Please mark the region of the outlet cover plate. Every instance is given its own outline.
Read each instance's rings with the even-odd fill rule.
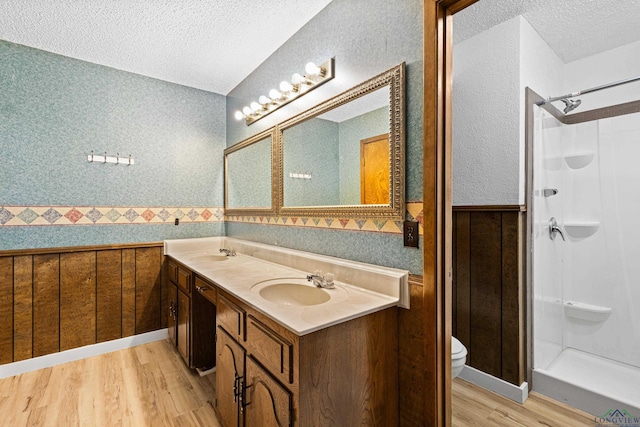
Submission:
[[[419,238],[419,223],[415,221],[404,221],[403,225],[404,245],[406,247],[413,247],[418,248]]]

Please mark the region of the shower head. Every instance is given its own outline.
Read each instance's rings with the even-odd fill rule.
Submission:
[[[578,107],[581,103],[581,100],[578,99],[574,100],[573,99],[566,98],[560,100],[565,104],[564,113],[566,114],[572,111]]]

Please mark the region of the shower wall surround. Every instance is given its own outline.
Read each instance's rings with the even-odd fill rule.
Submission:
[[[422,1],[404,0],[398,2],[354,0],[334,0],[317,15],[232,91],[227,95],[227,146],[231,146],[346,90],[402,62],[406,62],[406,198],[408,210],[407,218],[422,219],[422,163],[423,45]],[[226,218],[226,232],[229,236],[310,251],[388,266],[407,269],[416,274],[422,274],[422,252],[413,248],[403,248],[402,222],[388,221],[357,220],[341,218],[300,218],[236,216]],[[334,57],[336,78],[250,126],[234,119],[233,114],[257,93],[265,92],[282,80],[287,80],[293,72],[308,61],[321,61],[328,57]],[[309,171],[313,171],[315,165],[309,165]]]
[[[145,77],[0,40],[0,149],[3,164],[0,171],[0,250],[153,241],[170,238],[224,235],[222,204],[223,153],[226,137],[224,96]],[[133,166],[89,163],[86,156],[92,151],[135,158]],[[174,226],[174,218],[180,218],[181,226]]]

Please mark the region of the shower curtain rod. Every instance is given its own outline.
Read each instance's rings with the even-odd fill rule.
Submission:
[[[609,88],[629,83],[640,80],[640,76],[634,77],[607,84],[576,92],[552,98],[537,102],[536,105],[540,106],[549,103],[567,98],[571,98],[585,94]]]

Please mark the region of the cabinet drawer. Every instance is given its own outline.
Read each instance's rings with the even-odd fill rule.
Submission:
[[[218,294],[216,322],[226,330],[232,337],[240,342],[245,342],[245,330],[246,312],[241,307],[221,293]]]
[[[190,294],[191,271],[178,267],[177,276],[177,283],[178,287],[188,294]]]
[[[201,279],[200,277],[196,276],[195,279],[195,290],[201,294],[204,298],[215,305],[217,300],[217,291],[215,287],[211,284]]]
[[[178,265],[173,262],[169,261],[168,265],[169,269],[169,277],[172,282],[177,285],[178,279]]]
[[[251,315],[247,317],[247,345],[250,352],[275,376],[282,381],[289,384],[293,383],[293,344],[286,339]]]
[[[181,267],[177,264],[169,260],[169,276],[170,280],[186,293],[190,294],[191,275],[191,271],[187,269]]]

